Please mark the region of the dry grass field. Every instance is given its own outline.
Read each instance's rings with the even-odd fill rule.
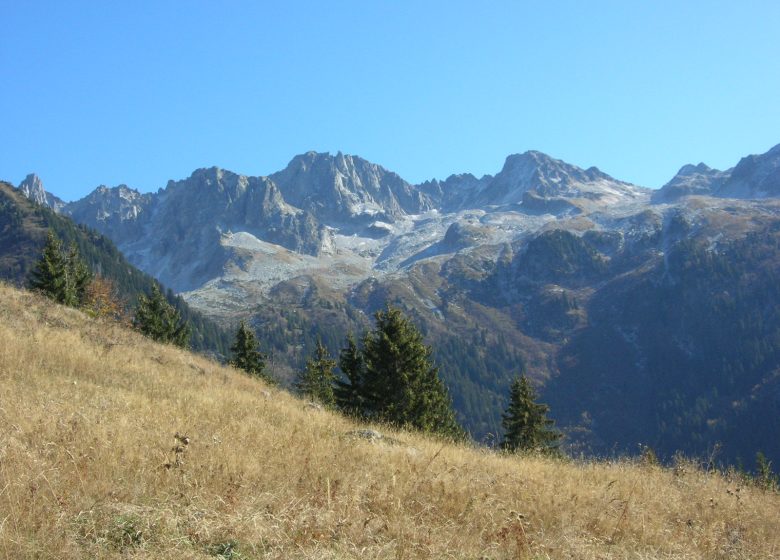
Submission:
[[[7,558],[280,558],[411,559],[418,558],[731,559],[780,558],[780,495],[690,466],[666,469],[631,462],[589,463],[533,457],[505,457],[489,451],[379,428],[389,439],[373,441],[349,433],[362,427],[201,357],[152,342],[114,324],[92,320],[74,310],[54,306],[32,294],[0,285],[0,556]]]

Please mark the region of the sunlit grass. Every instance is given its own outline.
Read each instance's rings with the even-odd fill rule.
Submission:
[[[505,457],[483,450],[378,427],[393,440],[371,442],[349,433],[358,427],[341,416],[306,407],[304,402],[199,356],[156,344],[111,323],[94,321],[74,310],[51,306],[39,297],[0,284],[0,555],[10,558],[372,558],[772,558],[780,556],[780,496],[691,466],[674,470],[628,462],[585,463],[536,457]]]

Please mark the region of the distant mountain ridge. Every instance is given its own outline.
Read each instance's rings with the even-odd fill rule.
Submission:
[[[673,201],[685,195],[700,195],[724,198],[751,199],[769,198],[780,196],[780,143],[764,154],[747,156],[741,159],[736,166],[725,171],[710,168],[703,163],[683,166],[677,174],[655,194],[654,201]]]
[[[78,201],[64,203],[44,192],[40,179],[32,175],[24,182],[28,196],[53,201],[52,208],[111,237],[133,263],[179,291],[191,290],[218,276],[235,251],[227,250],[220,244],[221,235],[235,231],[245,231],[254,237],[299,254],[316,256],[333,251],[339,235],[381,237],[405,228],[409,218],[430,212],[449,213],[473,209],[494,212],[524,206],[533,212],[580,212],[583,205],[593,206],[645,198],[645,190],[614,179],[594,168],[586,170],[534,151],[508,157],[500,173],[477,180],[473,175],[454,175],[443,182],[433,181],[413,186],[394,173],[356,156],[310,152],[294,157],[285,169],[266,177],[251,177],[216,168],[196,170],[187,180],[171,181],[160,192],[143,194],[124,185],[111,188],[102,186]]]

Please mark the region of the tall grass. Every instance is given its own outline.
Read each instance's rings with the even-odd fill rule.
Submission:
[[[372,441],[351,433],[360,428],[341,416],[312,408],[288,394],[185,351],[153,343],[114,324],[90,319],[77,311],[54,306],[32,294],[0,285],[0,554],[6,558],[487,558],[663,558],[708,559],[775,558],[780,556],[780,500],[779,495],[689,466],[672,470],[627,461],[582,463],[531,456],[505,457],[483,450],[378,427],[388,438]]]

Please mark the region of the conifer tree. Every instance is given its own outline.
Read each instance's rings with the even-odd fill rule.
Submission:
[[[364,401],[362,393],[364,374],[364,365],[361,353],[352,333],[348,333],[347,346],[340,351],[338,366],[347,380],[336,379],[334,387],[335,404],[342,412],[352,415],[361,415],[364,408]]]
[[[327,349],[318,338],[314,356],[307,360],[305,368],[299,374],[295,386],[299,393],[326,406],[330,407],[335,404],[335,399],[333,386],[335,379],[334,369],[336,365],[336,361],[332,359]]]
[[[62,243],[52,229],[47,232],[47,239],[40,259],[31,273],[30,284],[31,288],[42,293],[57,303],[68,304],[71,299],[69,292],[67,269],[67,263],[62,251]]]
[[[181,319],[179,312],[168,302],[156,284],[152,288],[152,293],[148,296],[140,295],[133,322],[134,327],[145,335],[158,342],[169,343],[185,348],[189,346],[190,330],[189,325]]]
[[[361,393],[364,399],[364,414],[368,417],[398,425],[412,427],[423,431],[459,438],[464,434],[456,421],[447,390],[438,375],[438,370],[431,360],[432,349],[425,345],[419,331],[398,308],[390,307],[375,314],[376,328],[364,338],[362,356],[365,366]]]
[[[259,345],[254,333],[247,325],[245,321],[241,321],[234,343],[231,347],[232,357],[229,361],[229,364],[248,373],[262,378],[270,382],[270,377],[265,370],[265,356],[259,351]]]
[[[554,421],[545,417],[550,408],[545,404],[536,402],[537,395],[526,376],[523,375],[515,379],[510,389],[510,401],[507,409],[502,416],[502,425],[505,431],[504,439],[500,446],[510,452],[521,450],[536,450],[551,451],[556,449],[562,434],[554,428]]]
[[[88,288],[93,279],[93,275],[87,265],[81,258],[75,243],[72,243],[65,259],[66,265],[66,274],[68,286],[68,296],[71,301],[67,304],[74,306],[80,306],[85,302],[87,294]]]
[[[92,280],[92,273],[81,258],[76,245],[72,243],[66,255],[63,251],[62,243],[52,229],[47,232],[47,240],[40,259],[31,273],[30,286],[58,303],[75,307],[82,305],[86,297],[87,288]]]

